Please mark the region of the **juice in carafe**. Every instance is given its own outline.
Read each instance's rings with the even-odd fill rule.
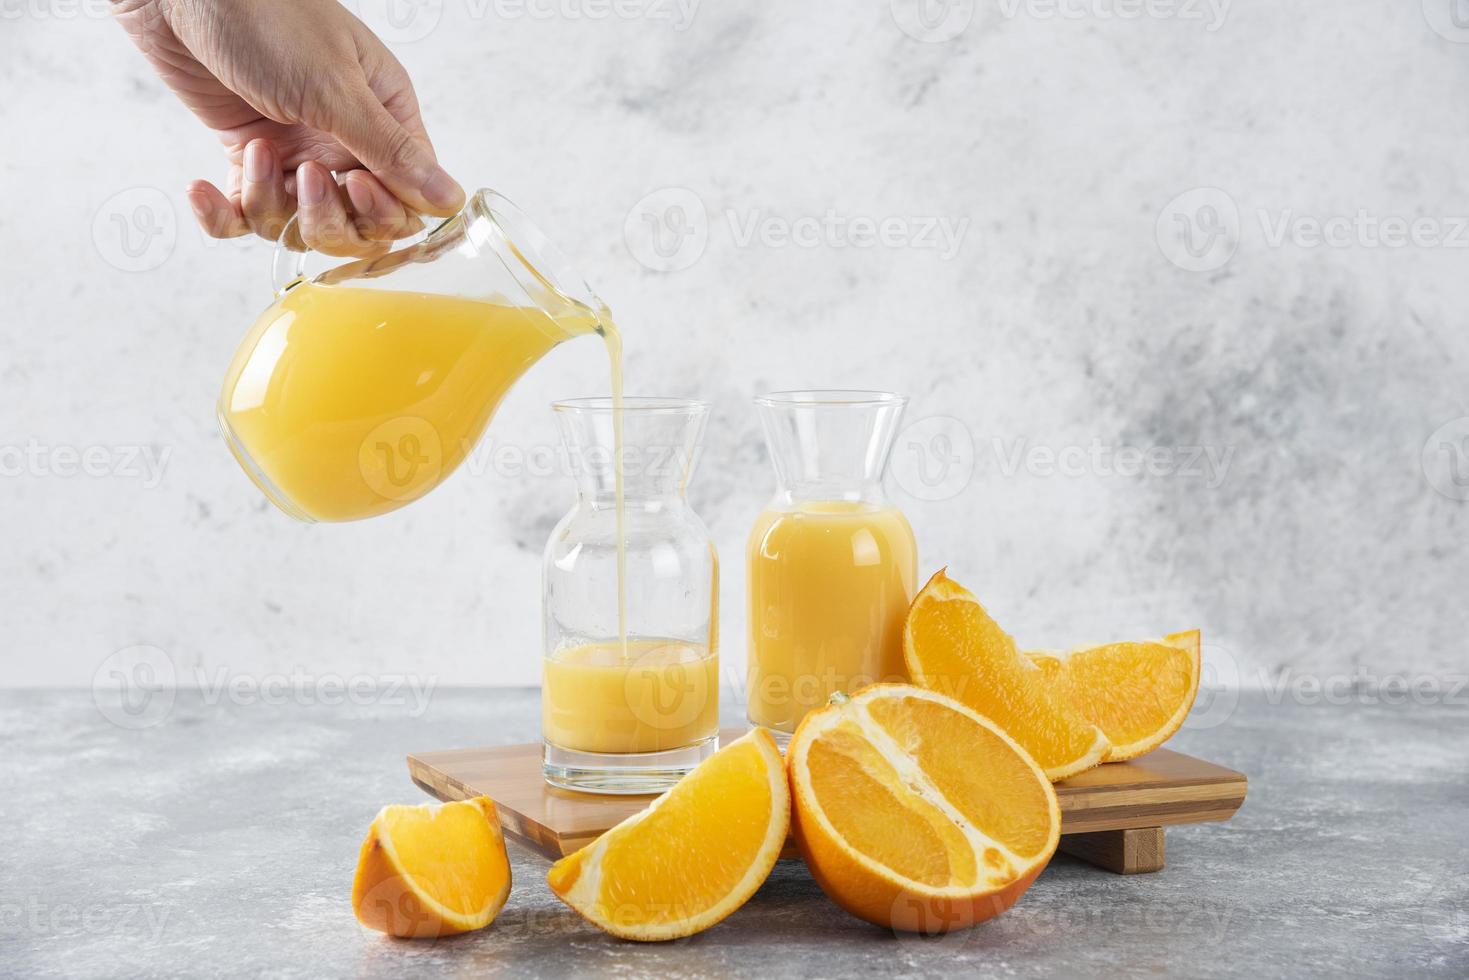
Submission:
[[[708,738],[716,731],[718,719],[718,657],[702,645],[674,639],[623,639],[619,641],[588,644],[555,651],[543,662],[542,735],[549,742],[564,749],[592,753],[648,753],[680,748]]]
[[[906,399],[891,392],[850,390],[808,390],[771,393],[755,399],[777,483],[777,493],[755,521],[747,544],[748,630],[747,669],[748,718],[780,740],[790,735],[808,711],[824,706],[834,692],[851,693],[870,683],[903,679],[902,626],[916,586],[916,547],[911,527],[900,511],[888,503],[881,484]]]
[[[590,310],[553,317],[542,310],[445,295],[307,282],[286,291],[256,322],[228,371],[219,410],[231,447],[256,483],[287,512],[318,521],[348,521],[384,514],[420,497],[450,475],[472,449],[506,392],[530,366],[560,341],[606,327]]]
[[[557,401],[553,408],[576,486],[575,502],[550,532],[542,560],[543,774],[553,786],[605,793],[645,793],[663,790],[717,749],[719,561],[712,537],[685,496],[709,406],[688,399],[635,397],[618,404],[602,396]],[[609,465],[618,442],[626,447],[629,463],[621,472]]]
[[[902,679],[905,674],[902,651],[902,625],[915,588],[916,548],[911,527],[898,509],[857,501],[804,500],[786,508],[768,508],[757,518],[748,542],[749,636],[749,717],[752,722],[781,733],[790,733],[807,711],[823,705],[834,691],[851,692],[871,682]]]

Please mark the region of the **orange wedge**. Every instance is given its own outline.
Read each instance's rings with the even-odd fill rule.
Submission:
[[[548,885],[559,898],[594,925],[621,938],[645,941],[668,940],[688,936],[715,925],[744,904],[770,874],[787,837],[790,818],[790,799],[780,753],[768,732],[755,730],[716,752],[645,809],[612,828],[588,846],[554,863],[547,874]]]
[[[1062,653],[1032,653],[1028,655],[1042,670],[1054,692],[1078,714],[1102,729],[1111,744],[1104,762],[1132,759],[1157,747],[1174,734],[1183,723],[1197,695],[1200,678],[1200,632],[1195,630],[1150,641],[1113,643]]]
[[[432,938],[477,930],[489,924],[504,905],[511,889],[511,871],[494,803],[485,797],[436,805],[384,807],[375,818],[361,847],[351,900],[358,920],[369,928],[403,938]]]
[[[801,853],[823,891],[851,914],[884,927],[927,933],[944,932],[989,919],[1012,906],[1046,865],[1059,843],[1060,815],[1056,795],[1046,774],[1018,744],[993,722],[943,694],[904,684],[876,684],[806,715],[786,751],[793,803],[793,833]]]
[[[1100,764],[1110,747],[1103,730],[1084,718],[1052,691],[1043,672],[1017,648],[1015,641],[991,618],[975,597],[940,570],[922,589],[910,607],[904,630],[904,657],[911,678],[919,685],[949,695],[1000,726],[1033,757],[1051,780],[1060,780]]]

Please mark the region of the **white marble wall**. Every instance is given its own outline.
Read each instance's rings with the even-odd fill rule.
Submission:
[[[928,0],[793,3],[780,0],[619,0],[614,14],[596,0],[391,0],[409,17],[383,21],[384,0],[362,0],[413,75],[442,158],[464,182],[500,188],[537,216],[611,302],[627,332],[631,390],[708,397],[716,407],[694,496],[724,554],[725,674],[743,673],[743,537],[772,483],[748,398],[762,388],[880,386],[913,395],[893,491],[916,525],[925,572],[945,563],[1028,643],[1052,646],[1201,626],[1215,678],[1247,684],[1287,677],[1463,676],[1469,621],[1469,335],[1465,303],[1469,237],[1469,15],[1456,28],[1450,0],[1177,0]],[[270,509],[238,470],[215,431],[212,406],[222,371],[246,324],[269,299],[265,249],[205,242],[187,219],[186,180],[223,174],[219,153],[92,0],[0,0],[0,467],[0,603],[7,684],[86,685],[130,646],[157,647],[180,682],[413,673],[441,685],[537,682],[539,549],[572,490],[558,478],[465,472],[411,509],[362,525],[302,527]],[[549,399],[606,389],[602,350],[588,341],[556,350],[512,394],[489,433],[498,445],[552,441]]]

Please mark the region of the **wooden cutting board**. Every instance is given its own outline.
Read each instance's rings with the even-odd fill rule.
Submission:
[[[1136,760],[1100,766],[1056,785],[1063,820],[1061,850],[1113,871],[1126,874],[1160,870],[1164,864],[1163,828],[1169,825],[1228,820],[1244,801],[1248,781],[1242,773],[1169,749],[1158,749]],[[505,832],[553,860],[574,851],[648,804],[652,796],[602,796],[572,792],[547,785],[541,775],[541,743],[420,753],[408,756],[409,774],[420,787],[440,800],[451,801],[484,795],[495,801]],[[721,743],[727,743],[745,733],[741,729],[722,730]],[[795,856],[788,843],[786,856]]]

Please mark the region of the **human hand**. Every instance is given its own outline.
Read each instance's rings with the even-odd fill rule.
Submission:
[[[186,194],[200,224],[214,238],[230,238],[252,233],[275,242],[294,212],[302,244],[330,255],[368,255],[387,250],[390,242],[421,229],[417,214],[452,215],[464,205],[464,191],[437,163],[410,79],[399,62],[367,27],[335,0],[114,0],[114,14],[166,83],[223,144],[231,166],[225,192],[204,179],[192,182]]]

